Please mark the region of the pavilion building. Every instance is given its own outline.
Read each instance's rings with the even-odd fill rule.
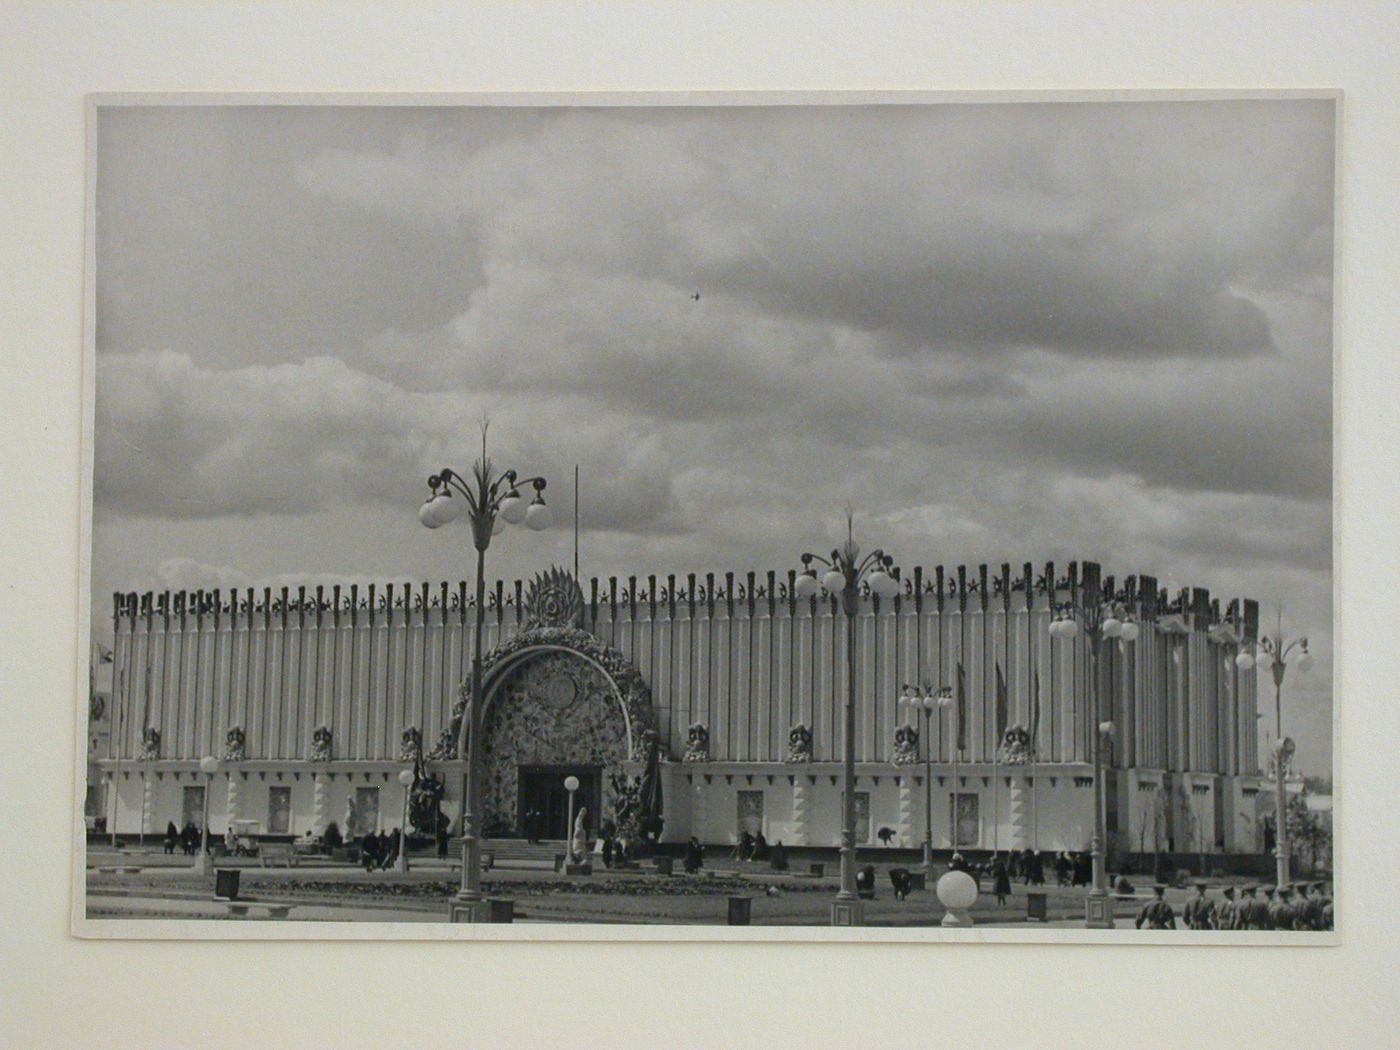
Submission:
[[[1218,602],[1203,588],[1168,594],[1151,577],[1103,578],[1096,563],[1072,563],[1058,576],[1054,565],[915,569],[896,598],[863,597],[856,621],[856,803],[859,843],[915,847],[924,841],[930,797],[933,848],[1080,850],[1093,834],[1093,747],[1101,741],[1110,852],[1259,853],[1263,848],[1255,670],[1238,668],[1234,657],[1258,638],[1254,601]],[[845,615],[831,597],[797,598],[793,573],[594,579],[584,589],[563,569],[488,591],[484,637],[484,818],[487,837],[564,837],[564,777],[577,775],[592,829],[613,811],[618,790],[649,767],[660,782],[662,841],[730,844],[746,831],[795,847],[834,847],[840,842],[844,710],[848,681]],[[320,834],[333,820],[347,836],[400,826],[405,805],[398,772],[413,765],[445,782],[444,813],[459,828],[466,766],[462,733],[477,613],[465,583],[115,595],[110,731],[89,763],[107,823],[125,838],[159,835],[168,823],[200,822],[208,790],[211,834],[222,834],[233,819],[257,820],[266,835]],[[1058,608],[1090,605],[1110,595],[1140,623],[1135,641],[1103,641],[1097,669],[1084,630],[1066,639],[1048,631]],[[952,689],[955,700],[928,717],[898,703],[905,686]],[[218,772],[200,771],[203,756],[219,759]]]

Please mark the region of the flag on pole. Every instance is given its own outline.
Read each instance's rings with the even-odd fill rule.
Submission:
[[[1008,697],[1006,680],[999,662],[995,668],[996,680],[995,713],[996,741],[998,747],[1004,738],[1008,719]]]
[[[966,731],[967,711],[967,687],[965,670],[961,660],[958,661],[957,671],[956,716],[957,721],[956,734],[956,746],[959,751],[966,751],[967,743]]]

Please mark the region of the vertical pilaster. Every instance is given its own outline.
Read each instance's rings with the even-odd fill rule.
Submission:
[[[910,848],[918,839],[915,821],[915,790],[912,776],[904,775],[899,778],[897,826],[898,840],[903,847]]]
[[[156,831],[155,814],[155,809],[157,794],[157,785],[153,776],[149,773],[143,771],[142,776],[143,786],[141,820],[141,830],[143,834],[151,834]]]
[[[317,772],[313,777],[313,817],[312,828],[313,834],[318,836],[322,834],[330,821],[327,776]],[[350,835],[350,829],[345,828],[343,834]]]
[[[228,779],[226,809],[227,826],[232,828],[234,822],[240,818],[240,808],[243,777],[240,773],[231,770],[227,775]]]
[[[692,788],[692,804],[691,808],[692,820],[691,834],[702,843],[707,842],[708,820],[708,786],[703,776],[695,776]]]
[[[810,800],[810,790],[805,777],[798,775],[793,782],[793,810],[792,814],[793,842],[794,846],[806,846],[809,840]]]

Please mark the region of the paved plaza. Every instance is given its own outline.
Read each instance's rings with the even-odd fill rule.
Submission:
[[[515,922],[674,925],[726,925],[730,897],[749,897],[752,925],[828,926],[831,899],[837,890],[836,864],[827,864],[825,877],[772,872],[763,865],[727,861],[694,875],[596,869],[592,875],[571,877],[544,870],[492,870],[483,881],[487,895],[513,901]],[[262,868],[252,859],[221,861],[221,866],[241,869],[241,897],[290,904],[289,920],[327,922],[446,922],[448,901],[459,886],[460,866],[427,856],[414,862],[411,872],[367,871],[354,866],[312,860],[295,868]],[[214,876],[192,873],[188,858],[134,849],[89,851],[87,917],[93,919],[229,919],[228,908],[213,899]],[[1028,920],[1027,888],[1017,882],[1005,905],[998,906],[984,879],[981,895],[970,913],[975,926],[1019,928],[1082,928],[1086,888],[1047,886],[1047,921]],[[945,912],[930,884],[901,901],[893,898],[887,864],[876,864],[876,897],[866,903],[867,926],[926,927],[941,925]],[[1146,883],[1131,896],[1115,897],[1118,928],[1132,929],[1137,911],[1152,892]],[[1179,916],[1190,893],[1170,888],[1165,896]],[[1243,880],[1218,880],[1212,884],[1212,897],[1225,885]]]

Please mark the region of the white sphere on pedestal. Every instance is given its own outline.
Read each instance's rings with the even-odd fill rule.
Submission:
[[[976,880],[967,872],[959,871],[949,871],[940,877],[936,885],[936,896],[946,910],[942,925],[947,926],[972,926],[972,920],[967,911],[975,904],[979,894]]]

